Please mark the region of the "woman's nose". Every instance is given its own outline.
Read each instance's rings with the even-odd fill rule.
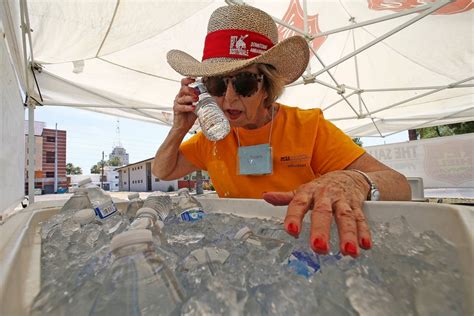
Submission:
[[[230,101],[236,98],[238,98],[238,94],[236,93],[232,83],[230,80],[227,83],[225,95],[226,100]]]

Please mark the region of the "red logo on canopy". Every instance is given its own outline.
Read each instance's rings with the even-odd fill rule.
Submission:
[[[438,1],[436,0],[368,0],[368,5],[369,9],[376,10],[391,10],[397,12],[413,8],[431,3]],[[432,15],[444,15],[455,14],[467,11],[473,9],[474,5],[471,0],[458,0],[446,5],[437,11],[432,13]]]
[[[304,13],[302,8],[298,0],[291,0],[288,8],[282,20],[292,26],[299,29],[304,30]],[[308,32],[311,34],[316,34],[321,32],[318,25],[318,15],[307,15],[308,23]],[[279,38],[280,41],[292,36],[298,35],[296,32],[284,26],[280,25],[278,26]],[[324,36],[313,39],[311,43],[312,48],[316,51],[320,48],[324,41],[326,40],[327,36]]]

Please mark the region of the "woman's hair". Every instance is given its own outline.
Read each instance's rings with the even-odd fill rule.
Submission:
[[[283,92],[286,83],[284,77],[280,75],[276,69],[272,65],[266,64],[257,64],[257,67],[260,73],[264,74],[264,87],[266,92],[268,96],[265,100],[264,106],[269,109],[274,101],[275,102],[279,98]]]

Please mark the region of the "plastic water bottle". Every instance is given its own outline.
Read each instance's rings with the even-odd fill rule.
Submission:
[[[157,212],[153,209],[146,207],[142,207],[144,208],[139,209],[134,220],[130,225],[129,230],[140,229],[147,229],[151,231],[154,239],[155,244],[161,245],[164,239],[161,233],[161,229],[163,228],[164,224]]]
[[[83,179],[78,184],[80,188],[86,188],[88,193],[89,198],[94,209],[97,215],[102,219],[112,215],[117,212],[117,208],[113,202],[111,197],[100,188],[93,184],[90,178]]]
[[[230,125],[228,120],[224,113],[217,104],[213,97],[209,94],[200,79],[199,79],[188,86],[193,87],[199,97],[199,99],[195,104],[196,107],[194,111],[198,118],[203,134],[211,141],[217,141],[226,137],[230,131]]]
[[[202,219],[205,215],[201,203],[195,198],[191,196],[189,191],[187,188],[183,188],[178,191],[178,200],[176,208],[175,213],[178,218],[183,221],[194,221]]]
[[[311,250],[298,249],[293,251],[288,259],[288,265],[289,269],[299,275],[303,276],[307,278],[311,277],[313,274],[322,272],[325,266],[337,265],[339,260],[343,259],[342,253],[338,252],[336,254],[320,255],[315,253]]]
[[[289,257],[294,247],[291,244],[281,240],[258,235],[255,234],[249,227],[245,226],[236,233],[234,237],[235,239],[244,241],[248,244],[256,247],[270,252],[276,255],[277,262],[282,262]]]
[[[92,207],[91,203],[89,199],[87,189],[83,188],[78,188],[65,204],[62,207],[60,212],[63,212],[69,210],[78,210]]]
[[[129,203],[127,207],[127,209],[125,213],[125,215],[131,222],[135,217],[137,212],[143,205],[144,201],[140,198],[139,197],[139,193],[134,193],[128,194]]]
[[[138,229],[125,232],[114,237],[111,243],[111,250],[115,258],[96,297],[89,315],[169,315],[174,312],[177,305],[183,301],[184,297],[183,291],[174,274],[156,253],[152,241],[152,234],[149,230]]]
[[[84,226],[94,225],[95,226],[100,225],[107,236],[112,236],[119,233],[123,232],[129,225],[128,220],[121,216],[119,212],[114,213],[105,218],[100,217],[97,213],[97,211],[90,208],[77,211],[73,216],[74,221],[83,227]]]
[[[142,208],[148,208],[156,211],[161,222],[164,222],[169,215],[172,208],[172,201],[169,195],[159,191],[156,191],[149,195],[145,200]]]

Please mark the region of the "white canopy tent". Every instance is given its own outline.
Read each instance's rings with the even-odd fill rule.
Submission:
[[[280,101],[286,104],[306,108],[318,107],[323,109],[326,117],[351,136],[385,136],[408,129],[474,120],[473,31],[473,3],[467,0],[427,0],[423,1],[381,0],[280,0],[256,0],[244,2],[270,13],[279,25],[281,38],[297,34],[305,36],[312,52],[310,64],[304,76],[287,88]],[[218,6],[245,4],[241,1],[205,0],[184,1],[170,0],[155,1],[149,0],[3,0],[0,4],[1,20],[9,55],[21,89],[28,97],[25,102],[30,108],[30,121],[34,120],[34,106],[69,106],[134,119],[165,124],[172,123],[172,105],[181,77],[166,64],[166,52],[172,48],[181,49],[200,59],[209,16]]]

